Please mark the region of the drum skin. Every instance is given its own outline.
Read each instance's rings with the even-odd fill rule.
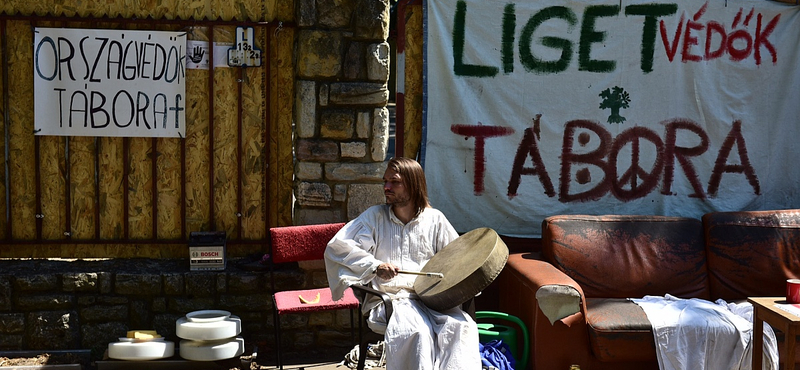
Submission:
[[[478,228],[462,235],[451,242],[431,259],[420,272],[437,273],[442,273],[444,278],[424,276],[419,276],[415,279],[414,286],[415,291],[426,306],[438,311],[443,311],[460,305],[474,297],[489,285],[500,273],[506,264],[509,252],[507,247],[496,232],[490,228]]]

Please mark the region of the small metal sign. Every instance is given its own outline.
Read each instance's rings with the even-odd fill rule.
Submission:
[[[228,50],[228,66],[253,66],[257,67],[261,66],[261,50],[255,47],[254,32],[254,27],[236,27],[236,45]]]
[[[225,270],[226,266],[226,236],[225,232],[191,232],[189,240],[190,271],[208,270]]]

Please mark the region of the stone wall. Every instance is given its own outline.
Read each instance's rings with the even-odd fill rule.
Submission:
[[[208,309],[222,309],[240,317],[243,325],[242,335],[249,351],[257,346],[269,359],[273,356],[274,340],[270,274],[266,272],[250,272],[238,268],[230,260],[225,271],[189,271],[188,260],[117,259],[98,261],[34,260],[0,260],[0,351],[37,350],[70,350],[91,349],[95,359],[100,358],[110,342],[115,342],[129,330],[154,330],[178,345],[180,339],[175,336],[175,321],[190,311]],[[301,315],[285,315],[281,317],[284,353],[290,356],[295,353],[314,351],[341,351],[343,356],[350,347],[350,312],[345,310]],[[324,265],[313,261],[299,268],[293,266],[275,271],[276,285],[284,289],[298,289],[326,285]]]
[[[369,206],[383,202],[382,179],[389,135],[388,90],[390,46],[387,40],[389,32],[389,0],[347,0],[337,1],[299,0],[297,6],[297,71],[295,117],[295,224],[311,224],[344,221],[354,218]]]

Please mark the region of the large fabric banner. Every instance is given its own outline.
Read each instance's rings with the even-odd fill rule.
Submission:
[[[426,171],[432,205],[442,210],[460,233],[479,227],[490,227],[507,236],[540,236],[542,219],[553,214],[642,214],[698,217],[709,211],[759,210],[800,208],[800,67],[800,7],[769,1],[731,0],[695,1],[640,1],[512,0],[504,2],[477,0],[427,0],[426,9],[425,111],[421,159]]]
[[[35,111],[35,135],[82,136],[161,137],[185,137],[185,94],[186,36],[181,32],[56,28],[34,28],[34,81]]]

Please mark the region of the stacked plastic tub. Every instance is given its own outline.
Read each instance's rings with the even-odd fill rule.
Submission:
[[[108,357],[112,359],[135,361],[144,361],[161,359],[173,356],[174,352],[174,342],[166,341],[162,336],[151,330],[132,330],[127,333],[127,337],[119,338],[118,342],[109,343],[108,350]]]
[[[189,313],[176,321],[176,334],[181,340],[179,346],[179,355],[185,359],[195,361],[215,361],[229,359],[244,354],[244,339],[238,336],[241,331],[241,319],[227,311],[217,310],[202,310]]]

